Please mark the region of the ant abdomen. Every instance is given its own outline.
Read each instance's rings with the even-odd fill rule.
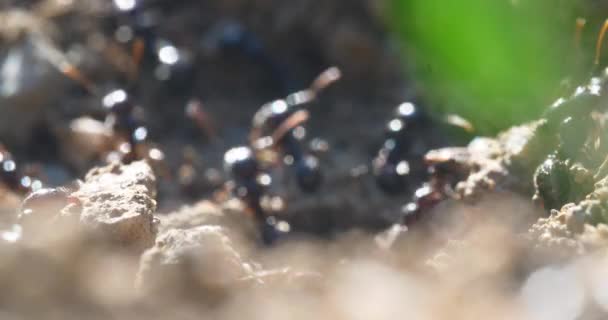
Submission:
[[[311,155],[307,155],[295,164],[296,168],[296,176],[298,184],[301,190],[305,192],[310,193],[317,191],[320,187],[323,179],[321,170],[320,169],[319,162],[317,158]]]
[[[409,172],[410,170],[408,162],[404,160],[396,164],[384,162],[378,159],[378,163],[374,163],[374,173],[378,187],[384,192],[392,195],[401,193],[407,190],[409,186]]]

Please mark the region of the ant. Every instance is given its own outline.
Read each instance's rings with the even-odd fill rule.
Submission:
[[[296,179],[300,190],[307,193],[316,192],[322,183],[322,175],[318,158],[305,152],[300,142],[305,137],[305,130],[302,126],[309,118],[309,111],[305,109],[315,100],[321,91],[338,80],[341,76],[340,70],[335,67],[331,67],[320,74],[313,82],[309,88],[290,94],[284,99],[275,100],[262,106],[255,114],[253,120],[253,128],[251,132],[250,141],[256,153],[270,152],[268,158],[275,159],[281,159],[286,164],[294,168]]]
[[[119,151],[123,162],[128,163],[146,156],[139,150],[148,139],[148,130],[137,116],[136,112],[137,106],[132,97],[128,92],[123,89],[116,89],[111,91],[102,98],[102,103],[107,111],[105,121],[106,125],[110,127],[118,140],[124,142],[119,144],[118,152]],[[153,156],[153,153],[148,154]]]
[[[252,212],[258,225],[263,242],[267,245],[272,244],[291,230],[287,222],[278,220],[275,216],[266,214],[262,206],[261,201],[268,187],[272,181],[271,177],[263,171],[269,161],[272,166],[279,159],[295,168],[295,173],[299,188],[304,192],[314,192],[319,188],[322,178],[319,164],[317,158],[304,152],[300,143],[302,136],[300,126],[309,119],[309,113],[305,108],[316,99],[321,90],[338,80],[341,75],[339,69],[333,67],[326,70],[315,79],[309,88],[292,94],[284,99],[271,102],[262,106],[256,113],[253,120],[253,126],[250,137],[250,146],[243,146],[232,148],[225,153],[224,160],[225,169],[232,177],[231,188],[234,195],[243,201],[248,211]]]
[[[404,191],[408,186],[407,178],[410,172],[410,166],[408,161],[404,159],[410,152],[413,142],[413,138],[410,132],[423,125],[426,119],[426,115],[414,104],[410,102],[405,102],[396,107],[394,118],[388,122],[385,135],[386,139],[376,158],[372,162],[377,184],[381,190],[388,194],[396,194]]]
[[[414,191],[412,201],[407,204],[403,207],[404,218],[402,223],[409,225],[421,219],[421,214],[431,209],[445,199],[456,195],[455,187],[458,182],[463,180],[469,175],[471,167],[470,160],[470,153],[466,147],[447,147],[428,152],[424,158],[424,163],[427,167],[430,174],[430,179]]]
[[[442,124],[442,129],[450,129],[451,135],[468,135],[474,131],[473,125],[465,119],[455,114],[447,114],[438,119],[427,113],[415,103],[407,101],[398,105],[394,111],[393,116],[386,125],[384,142],[377,155],[372,162],[372,170],[379,188],[388,195],[396,195],[410,189],[409,177],[411,173],[410,160],[415,159],[422,160],[415,140],[420,137],[412,133],[418,132],[429,126],[431,121],[438,126]],[[451,130],[456,127],[460,132]]]
[[[68,62],[62,55],[60,60],[55,65],[64,75],[82,85],[90,94],[98,99],[105,112],[105,118],[101,126],[107,129],[111,135],[108,150],[96,150],[101,154],[106,153],[106,161],[118,161],[129,163],[135,160],[147,159],[154,163],[160,162],[165,158],[164,154],[160,149],[150,146],[148,129],[141,118],[143,110],[137,103],[131,93],[133,85],[122,88],[114,88],[105,93],[74,66]],[[138,65],[141,61],[139,56],[133,56],[133,64]]]
[[[271,177],[262,172],[260,164],[256,158],[254,151],[250,147],[244,146],[232,148],[225,153],[224,160],[225,170],[230,173],[232,180],[231,188],[234,195],[240,199],[246,205],[246,210],[252,214],[258,226],[262,240],[265,245],[271,245],[277,241],[280,237],[289,232],[289,224],[284,221],[277,221],[276,217],[267,214],[262,207],[261,201],[267,187],[271,181]]]
[[[576,200],[592,191],[594,183],[602,178],[603,163],[595,174],[584,166],[595,166],[594,161],[589,153],[584,152],[586,148],[598,142],[597,137],[591,133],[597,123],[593,115],[594,111],[600,111],[605,109],[602,94],[608,78],[608,74],[605,69],[599,76],[592,76],[589,82],[576,88],[572,96],[560,98],[547,109],[543,115],[544,122],[539,129],[537,133],[556,147],[555,151],[548,154],[545,159],[537,168],[534,174],[534,181],[535,191],[534,200],[540,203],[546,210],[559,209],[570,200]],[[608,28],[608,19],[601,28],[596,45],[596,54],[594,62],[594,70],[599,64],[603,39]],[[607,163],[608,159],[603,162]]]

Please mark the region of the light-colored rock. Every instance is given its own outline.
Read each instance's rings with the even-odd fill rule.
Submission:
[[[185,206],[174,212],[160,217],[161,223],[159,227],[160,234],[172,229],[186,229],[204,225],[224,225],[227,219],[224,210],[219,206],[209,201],[202,201],[193,205]]]
[[[98,230],[110,239],[125,246],[143,249],[153,245],[156,233],[156,222],[153,214],[156,209],[156,179],[150,166],[144,160],[127,165],[121,165],[117,163],[91,170],[86,176],[84,182],[77,191],[71,195],[80,201],[82,209],[79,216],[79,220],[84,226]]]
[[[201,299],[200,303],[212,303],[221,299],[228,290],[240,284],[249,283],[248,279],[252,277],[254,273],[250,264],[246,263],[235,249],[233,243],[225,233],[224,227],[204,225],[189,229],[176,229],[168,230],[157,238],[155,246],[147,250],[142,256],[136,283],[137,288],[145,295],[160,296],[161,300],[179,298]]]

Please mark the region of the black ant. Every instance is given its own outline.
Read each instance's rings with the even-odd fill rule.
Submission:
[[[122,161],[126,163],[143,158],[151,156],[154,160],[158,160],[162,158],[162,154],[154,155],[160,151],[147,150],[149,151],[147,155],[142,152],[141,148],[145,149],[145,144],[148,139],[148,129],[137,116],[136,112],[137,106],[133,100],[132,96],[123,89],[115,89],[103,97],[102,102],[107,111],[105,122],[112,130],[118,140],[123,141],[119,146],[118,150],[122,156]]]
[[[299,188],[305,192],[313,192],[317,190],[321,183],[322,176],[317,158],[310,155],[305,154],[299,142],[298,128],[308,119],[309,114],[305,107],[315,99],[321,90],[340,78],[340,71],[335,67],[326,70],[313,82],[309,89],[303,90],[290,95],[283,100],[277,100],[264,105],[254,116],[252,133],[250,138],[251,146],[244,146],[232,148],[225,153],[224,159],[225,169],[232,176],[231,188],[234,195],[243,201],[248,211],[252,212],[259,227],[263,242],[268,245],[273,243],[282,235],[289,232],[290,228],[287,222],[278,220],[275,216],[266,214],[262,206],[261,201],[272,180],[270,176],[262,171],[268,161],[272,164],[277,163],[279,158],[294,167]]]
[[[431,122],[442,129],[449,129],[450,135],[469,136],[474,130],[473,125],[465,119],[457,115],[447,114],[439,118],[428,113],[416,104],[412,102],[404,102],[396,107],[393,116],[386,125],[384,143],[372,163],[372,168],[378,187],[385,193],[391,195],[399,194],[410,189],[411,164],[415,166],[423,162],[420,148],[415,141],[421,136],[414,134],[429,126]],[[416,163],[409,162],[416,159]],[[453,129],[458,128],[458,132]]]
[[[428,167],[430,175],[430,179],[413,192],[412,200],[403,207],[403,223],[409,225],[421,219],[421,214],[426,212],[445,199],[456,194],[455,189],[456,183],[467,177],[470,171],[470,154],[466,147],[448,147],[430,151],[424,156],[424,163]]]
[[[74,66],[64,60],[58,66],[59,70],[65,75],[83,86],[92,95],[98,99],[105,112],[105,117],[103,125],[111,132],[110,150],[99,150],[100,152],[109,151],[106,160],[113,161],[117,160],[127,163],[141,159],[147,159],[157,163],[164,159],[164,154],[160,149],[150,146],[148,129],[144,124],[141,118],[143,110],[137,104],[129,89],[123,88],[115,88],[104,94],[100,94],[103,92],[86,77]],[[134,57],[133,64],[139,64],[138,57]]]
[[[608,74],[606,70],[598,76],[592,76],[587,84],[579,86],[570,97],[560,98],[546,110],[543,116],[544,122],[537,130],[537,134],[543,138],[547,145],[556,145],[555,151],[546,156],[545,160],[537,167],[534,176],[535,195],[534,199],[542,204],[546,210],[559,209],[567,202],[581,198],[592,191],[594,182],[602,178],[602,168],[595,174],[585,168],[585,165],[595,167],[594,161],[588,153],[584,152],[586,147],[597,143],[597,137],[591,134],[597,123],[593,115],[594,111],[600,111],[605,108],[602,94],[608,78]],[[599,61],[603,39],[608,28],[608,21],[606,21],[599,34],[596,47],[595,67],[599,66]]]
[[[386,139],[376,158],[373,161],[373,172],[376,178],[376,181],[381,190],[389,194],[396,194],[402,192],[408,188],[408,177],[410,173],[410,164],[405,158],[410,152],[413,142],[413,138],[410,132],[414,131],[422,125],[426,118],[422,111],[414,104],[410,102],[404,102],[396,108],[394,118],[389,121],[386,130]]]
[[[269,245],[273,244],[283,235],[289,232],[290,227],[288,223],[284,221],[278,221],[276,217],[267,214],[262,207],[262,198],[271,179],[269,175],[263,173],[254,152],[251,148],[244,146],[229,149],[225,154],[224,159],[225,170],[230,173],[232,179],[231,192],[244,203],[247,211],[253,215],[257,224],[264,244]]]
[[[338,68],[333,67],[326,70],[319,75],[308,89],[291,94],[284,99],[276,100],[262,106],[256,113],[253,120],[253,127],[251,135],[251,144],[256,153],[263,153],[270,150],[270,158],[278,159],[293,167],[297,182],[301,190],[308,193],[315,192],[320,186],[322,179],[322,175],[319,164],[319,160],[312,154],[306,154],[299,142],[305,137],[305,129],[301,126],[309,119],[309,113],[306,109],[317,97],[322,90],[339,79],[341,74]]]

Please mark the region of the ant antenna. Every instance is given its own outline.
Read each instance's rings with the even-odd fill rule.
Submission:
[[[341,71],[336,67],[330,67],[317,76],[308,89],[302,90],[292,94],[286,99],[294,99],[295,103],[299,105],[311,102],[315,100],[319,92],[326,88],[341,78]],[[311,114],[306,110],[298,110],[282,122],[273,132],[270,136],[270,142],[267,142],[261,139],[261,130],[258,128],[253,128],[250,139],[255,142],[254,145],[260,145],[266,147],[273,145],[287,134],[291,130],[308,120]]]
[[[285,120],[281,124],[272,134],[272,142],[275,143],[285,136],[288,132],[301,124],[305,122],[309,119],[309,112],[305,110],[299,110]]]
[[[67,77],[75,81],[84,87],[89,92],[94,95],[97,95],[98,90],[91,80],[81,73],[80,70],[71,63],[69,61],[65,54],[58,49],[45,38],[39,35],[36,42],[35,42],[38,47],[44,54],[46,60],[60,72]]]
[[[315,100],[320,92],[341,78],[341,71],[336,67],[332,67],[327,69],[317,76],[311,84],[309,88],[293,93],[289,95],[288,99],[292,99],[295,104],[302,104],[309,103]]]
[[[130,72],[129,77],[132,82],[135,82],[139,76],[139,71],[143,58],[145,51],[145,43],[142,38],[138,37],[134,41],[131,47],[132,68],[130,68]]]
[[[311,84],[310,89],[315,95],[332,84],[340,79],[342,75],[340,69],[334,66],[322,72]]]
[[[575,30],[574,44],[577,51],[580,52],[581,48],[582,38],[582,34],[583,30],[586,25],[587,22],[585,18],[580,17],[576,19]]]
[[[601,29],[597,40],[596,49],[596,54],[594,63],[596,66],[599,65],[601,52],[602,48],[603,40],[607,30],[608,30],[608,18],[604,23]]]
[[[66,76],[71,79],[83,86],[87,91],[93,95],[97,95],[98,90],[91,80],[86,77],[80,70],[70,63],[65,62],[58,66],[59,71]]]
[[[473,124],[471,122],[464,118],[458,115],[454,114],[448,114],[444,117],[444,121],[448,124],[455,127],[460,128],[467,132],[468,133],[473,133],[475,132],[475,128]]]

